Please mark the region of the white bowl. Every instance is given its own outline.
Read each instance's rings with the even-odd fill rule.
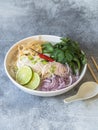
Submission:
[[[10,48],[5,57],[4,64],[5,70],[7,74],[10,79],[17,87],[26,92],[33,95],[41,96],[45,97],[50,96],[54,96],[62,94],[69,91],[71,89],[79,83],[84,76],[87,68],[87,64],[85,65],[78,80],[71,85],[69,87],[54,91],[50,91],[46,92],[42,91],[34,90],[29,89],[17,83],[14,79],[10,71],[9,64],[13,64],[13,62],[14,64],[13,59],[15,59],[17,51],[17,45],[18,45],[29,40],[33,38],[36,39],[40,38],[38,37],[41,36],[42,39],[46,41],[49,41],[55,43],[60,42],[60,39],[61,37],[49,35],[36,35],[38,36],[32,36],[24,39],[16,43]]]

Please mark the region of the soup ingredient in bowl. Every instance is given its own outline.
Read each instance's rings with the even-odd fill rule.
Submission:
[[[33,48],[32,50],[34,51],[39,55],[39,57],[43,59],[48,61],[53,62],[54,60],[48,56],[38,52],[39,51],[35,51]]]
[[[66,64],[67,63],[71,68],[74,74],[76,74],[78,70],[80,72],[82,68],[86,63],[86,59],[85,55],[83,51],[81,51],[79,44],[75,41],[74,41],[69,38],[61,38],[61,41],[60,42],[55,44],[56,45],[52,45],[52,43],[48,42],[42,44],[42,52],[45,54],[47,54],[57,62],[59,62],[63,64]]]
[[[40,90],[43,91],[52,91],[62,89],[67,87],[71,85],[72,83],[72,77],[68,75],[65,76],[67,77],[62,77],[57,75],[53,75],[52,77],[44,79],[41,84],[40,86]]]
[[[31,79],[33,75],[33,73],[32,69],[28,66],[24,66],[20,68],[19,68],[16,74],[16,80],[19,84],[24,85],[28,83]]]
[[[25,86],[29,88],[34,90],[35,89],[39,86],[40,82],[40,77],[35,71],[33,75],[33,76],[30,82],[26,85]]]
[[[22,85],[25,85],[23,86],[27,87],[31,89],[35,89],[39,86],[40,82],[40,75],[39,77],[38,73],[34,72],[32,68],[28,66],[24,65],[26,66],[21,66],[23,67],[19,68],[16,74],[16,81]]]

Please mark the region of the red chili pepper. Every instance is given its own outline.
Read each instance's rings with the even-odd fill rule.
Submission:
[[[53,62],[55,60],[51,58],[50,57],[38,52],[31,48],[31,49],[37,53],[38,53],[39,57],[48,61]]]
[[[40,58],[44,59],[48,61],[53,62],[55,60],[53,59],[48,56],[44,55],[41,53],[39,53]]]

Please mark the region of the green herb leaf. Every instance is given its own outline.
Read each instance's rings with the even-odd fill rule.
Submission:
[[[61,41],[60,42],[55,44],[55,45],[50,44],[52,43],[46,43],[42,45],[42,52],[48,54],[50,54],[50,58],[51,56],[54,60],[63,64],[68,63],[71,68],[72,68],[73,72],[73,73],[77,73],[77,71],[80,71],[84,64],[85,65],[87,62],[86,57],[83,51],[81,51],[80,47],[78,42],[71,40],[73,39],[67,38],[61,38]]]
[[[44,51],[42,51],[46,53],[47,52],[48,53],[53,52],[54,49],[52,44],[48,42],[49,43],[44,43],[42,46],[42,47]]]

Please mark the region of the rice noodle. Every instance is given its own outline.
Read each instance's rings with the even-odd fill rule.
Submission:
[[[17,67],[19,68],[25,65],[29,66],[35,71],[40,74],[42,79],[44,79],[53,75],[53,74],[65,77],[66,73],[67,75],[69,71],[69,66],[67,65],[62,65],[61,63],[55,62],[48,62],[48,63],[44,65],[42,62],[42,60],[38,60],[37,62],[33,64],[31,60],[28,59],[28,56],[24,56],[20,57],[17,61]],[[40,58],[37,56],[32,57],[35,59],[36,59]],[[54,66],[54,69],[52,73],[51,69],[53,69]]]

